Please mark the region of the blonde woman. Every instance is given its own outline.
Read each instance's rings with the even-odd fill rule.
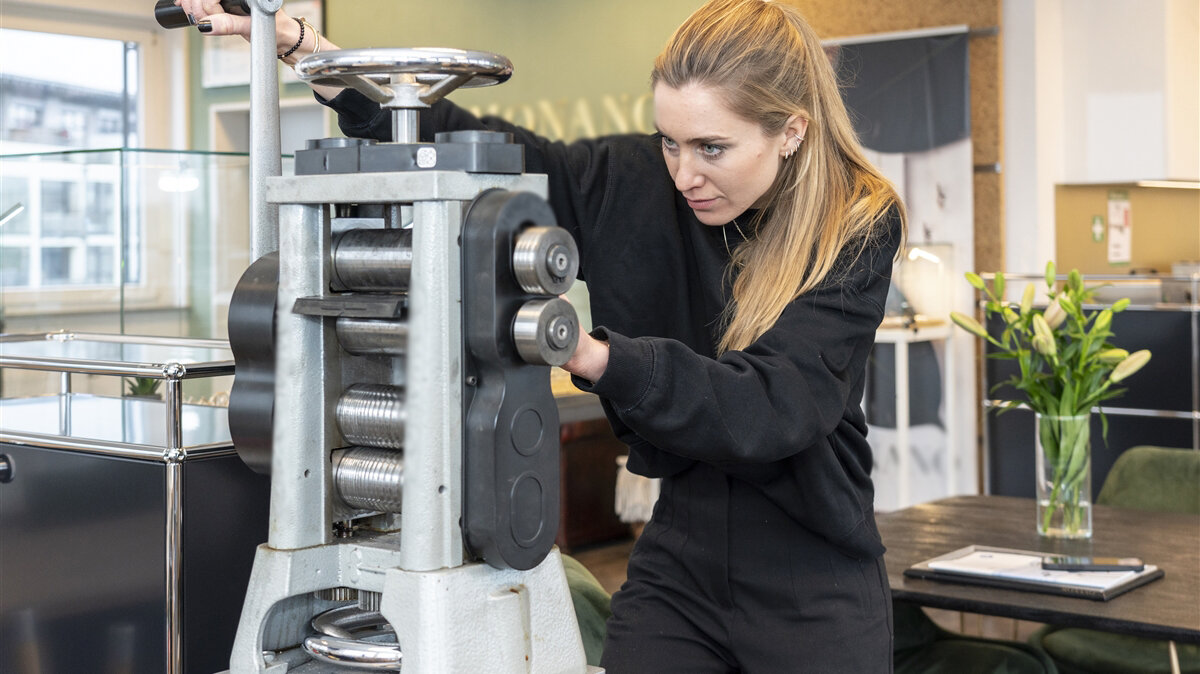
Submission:
[[[658,134],[613,136],[562,145],[495,118],[477,119],[445,100],[422,116],[422,137],[453,128],[509,131],[525,146],[527,171],[549,174],[551,206],[579,244],[597,330],[583,338],[567,367],[580,388],[598,394],[617,435],[630,446],[629,469],[662,480],[660,500],[630,559],[627,583],[614,595],[602,665],[612,674],[635,672],[887,672],[892,670],[891,602],[873,510],[872,460],[861,403],[867,357],[883,314],[892,263],[906,233],[902,208],[890,184],[864,159],[839,95],[835,77],[816,35],[793,7],[760,0],[714,0],[698,9],[672,36],[653,67],[652,81]],[[391,117],[356,91],[317,90],[337,112],[347,135],[389,140]],[[294,19],[281,15],[277,42],[293,61],[316,47],[300,38]],[[241,18],[202,14],[213,34],[249,31]],[[196,0],[182,0],[185,7],[203,13]]]

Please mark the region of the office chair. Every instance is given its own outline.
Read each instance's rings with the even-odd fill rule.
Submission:
[[[1200,452],[1188,449],[1176,449],[1139,445],[1122,453],[1110,471],[1096,500],[1098,504],[1150,511],[1200,514]],[[1062,674],[1101,674],[1135,672],[1151,674],[1172,672],[1169,642],[1079,628],[1062,628],[1048,624],[1029,638],[1031,644],[1044,650],[1051,656]],[[1200,674],[1200,645],[1176,643],[1181,674]]]

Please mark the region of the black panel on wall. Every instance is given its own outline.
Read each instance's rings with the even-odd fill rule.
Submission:
[[[1112,330],[1116,336],[1109,341],[1115,346],[1129,350],[1149,349],[1154,353],[1149,363],[1140,371],[1127,380],[1126,392],[1121,396],[1107,402],[1107,406],[1140,409],[1179,411],[1191,411],[1193,404],[1189,365],[1191,361],[1190,326],[1191,314],[1183,311],[1159,311],[1132,308],[1113,316]],[[993,392],[990,386],[1020,372],[1015,361],[990,359],[985,363],[989,398],[996,400],[1023,399],[1023,394],[1007,386]],[[1003,320],[993,315],[987,322],[988,333],[998,336],[1003,328]],[[988,353],[993,353],[997,350],[989,344]],[[1190,436],[1183,446],[1191,446]]]
[[[1035,485],[1034,414],[1029,410],[1015,409],[999,414],[994,409],[988,411],[986,438],[988,446],[988,493],[1000,495],[1033,498]],[[1098,494],[1105,478],[1119,455],[1131,447],[1141,445],[1176,447],[1190,451],[1192,440],[1192,424],[1191,420],[1157,417],[1123,416],[1109,413],[1107,438],[1102,435],[1102,425],[1099,415],[1093,415],[1091,426],[1093,455],[1092,460],[1092,489],[1093,499]]]

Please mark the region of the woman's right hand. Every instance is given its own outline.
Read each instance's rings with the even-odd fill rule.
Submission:
[[[286,65],[292,66],[303,57],[318,51],[331,51],[340,49],[323,36],[318,35],[310,23],[301,38],[301,23],[281,9],[275,13],[275,42],[277,54],[289,54],[283,60]],[[193,17],[202,34],[212,36],[238,35],[249,42],[251,29],[251,17],[226,13],[217,0],[174,0],[175,4]],[[311,88],[327,100],[341,92],[341,87],[309,84]]]
[[[213,36],[238,35],[249,42],[251,27],[251,17],[226,13],[217,0],[174,0],[175,4],[193,17],[204,34]],[[284,53],[300,39],[300,26],[297,20],[281,9],[275,13],[276,39],[276,53]],[[316,35],[310,36],[306,34],[301,48],[296,50],[297,58],[312,53],[316,46]],[[327,41],[322,46],[322,50],[330,50],[330,46]],[[203,26],[212,27],[207,29]]]

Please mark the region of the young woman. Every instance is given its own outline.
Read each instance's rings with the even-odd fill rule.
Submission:
[[[527,171],[549,174],[551,206],[578,243],[597,327],[566,365],[580,388],[598,394],[617,434],[630,448],[629,469],[663,479],[660,500],[630,559],[627,583],[614,595],[603,664],[609,672],[888,672],[892,669],[891,602],[873,510],[872,460],[861,403],[867,357],[883,312],[893,261],[906,233],[901,205],[892,187],[863,157],[838,92],[834,74],[815,34],[793,7],[761,0],[711,0],[685,21],[656,60],[652,76],[658,134],[614,136],[559,144],[495,118],[478,119],[444,100],[422,115],[422,138],[444,129],[506,130],[525,146]],[[390,115],[356,91],[320,88],[347,135],[390,140]],[[277,42],[291,61],[315,49],[315,34],[300,41],[296,20],[281,15]],[[248,32],[245,20],[216,15],[208,33]],[[209,18],[196,0],[181,0],[199,18]]]

